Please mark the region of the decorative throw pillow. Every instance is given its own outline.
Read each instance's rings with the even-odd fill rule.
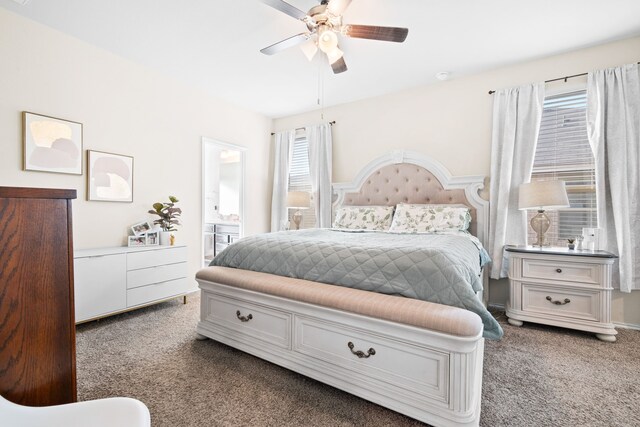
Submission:
[[[383,231],[388,231],[392,221],[394,206],[344,206],[337,210],[333,224],[333,228],[360,230]]]
[[[406,233],[435,232],[439,231],[464,230],[468,230],[471,220],[471,216],[469,208],[449,205],[427,205],[399,204],[396,208],[391,227],[389,231],[393,232]]]

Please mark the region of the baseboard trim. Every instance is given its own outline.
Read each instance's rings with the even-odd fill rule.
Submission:
[[[640,324],[634,324],[618,322],[613,322],[614,326],[618,328],[629,329],[636,330],[640,330]]]

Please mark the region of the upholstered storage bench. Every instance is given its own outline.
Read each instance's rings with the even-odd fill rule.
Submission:
[[[475,425],[479,424],[484,341],[482,337],[483,327],[480,317],[470,311],[422,301],[261,273],[222,267],[207,267],[197,273],[196,278],[202,291],[200,321],[196,329],[201,339],[211,338],[414,418],[436,426]]]

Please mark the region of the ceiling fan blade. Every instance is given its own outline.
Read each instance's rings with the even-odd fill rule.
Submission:
[[[343,73],[344,72],[348,70],[348,69],[343,57],[341,57],[341,58],[334,62],[331,66],[334,73],[335,74]]]
[[[362,25],[344,25],[342,31],[343,34],[350,37],[385,41],[394,42],[404,42],[408,34],[408,28],[374,26]]]
[[[307,13],[297,8],[282,0],[260,0],[265,4],[270,6],[288,15],[297,19],[302,20],[307,16]]]
[[[260,52],[267,55],[272,55],[279,52],[289,48],[303,43],[310,39],[311,35],[308,33],[302,33],[283,40],[265,48],[261,49]]]
[[[328,11],[335,16],[342,15],[344,11],[348,8],[352,0],[330,0],[328,5],[327,8]]]

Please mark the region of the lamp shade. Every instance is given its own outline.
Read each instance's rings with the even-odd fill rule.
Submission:
[[[557,181],[536,181],[519,185],[519,209],[541,209],[541,210],[562,208],[570,206],[564,181],[555,180]]]
[[[310,207],[310,195],[308,192],[300,191],[290,191],[287,195],[287,207],[295,208],[300,209],[306,209]]]

